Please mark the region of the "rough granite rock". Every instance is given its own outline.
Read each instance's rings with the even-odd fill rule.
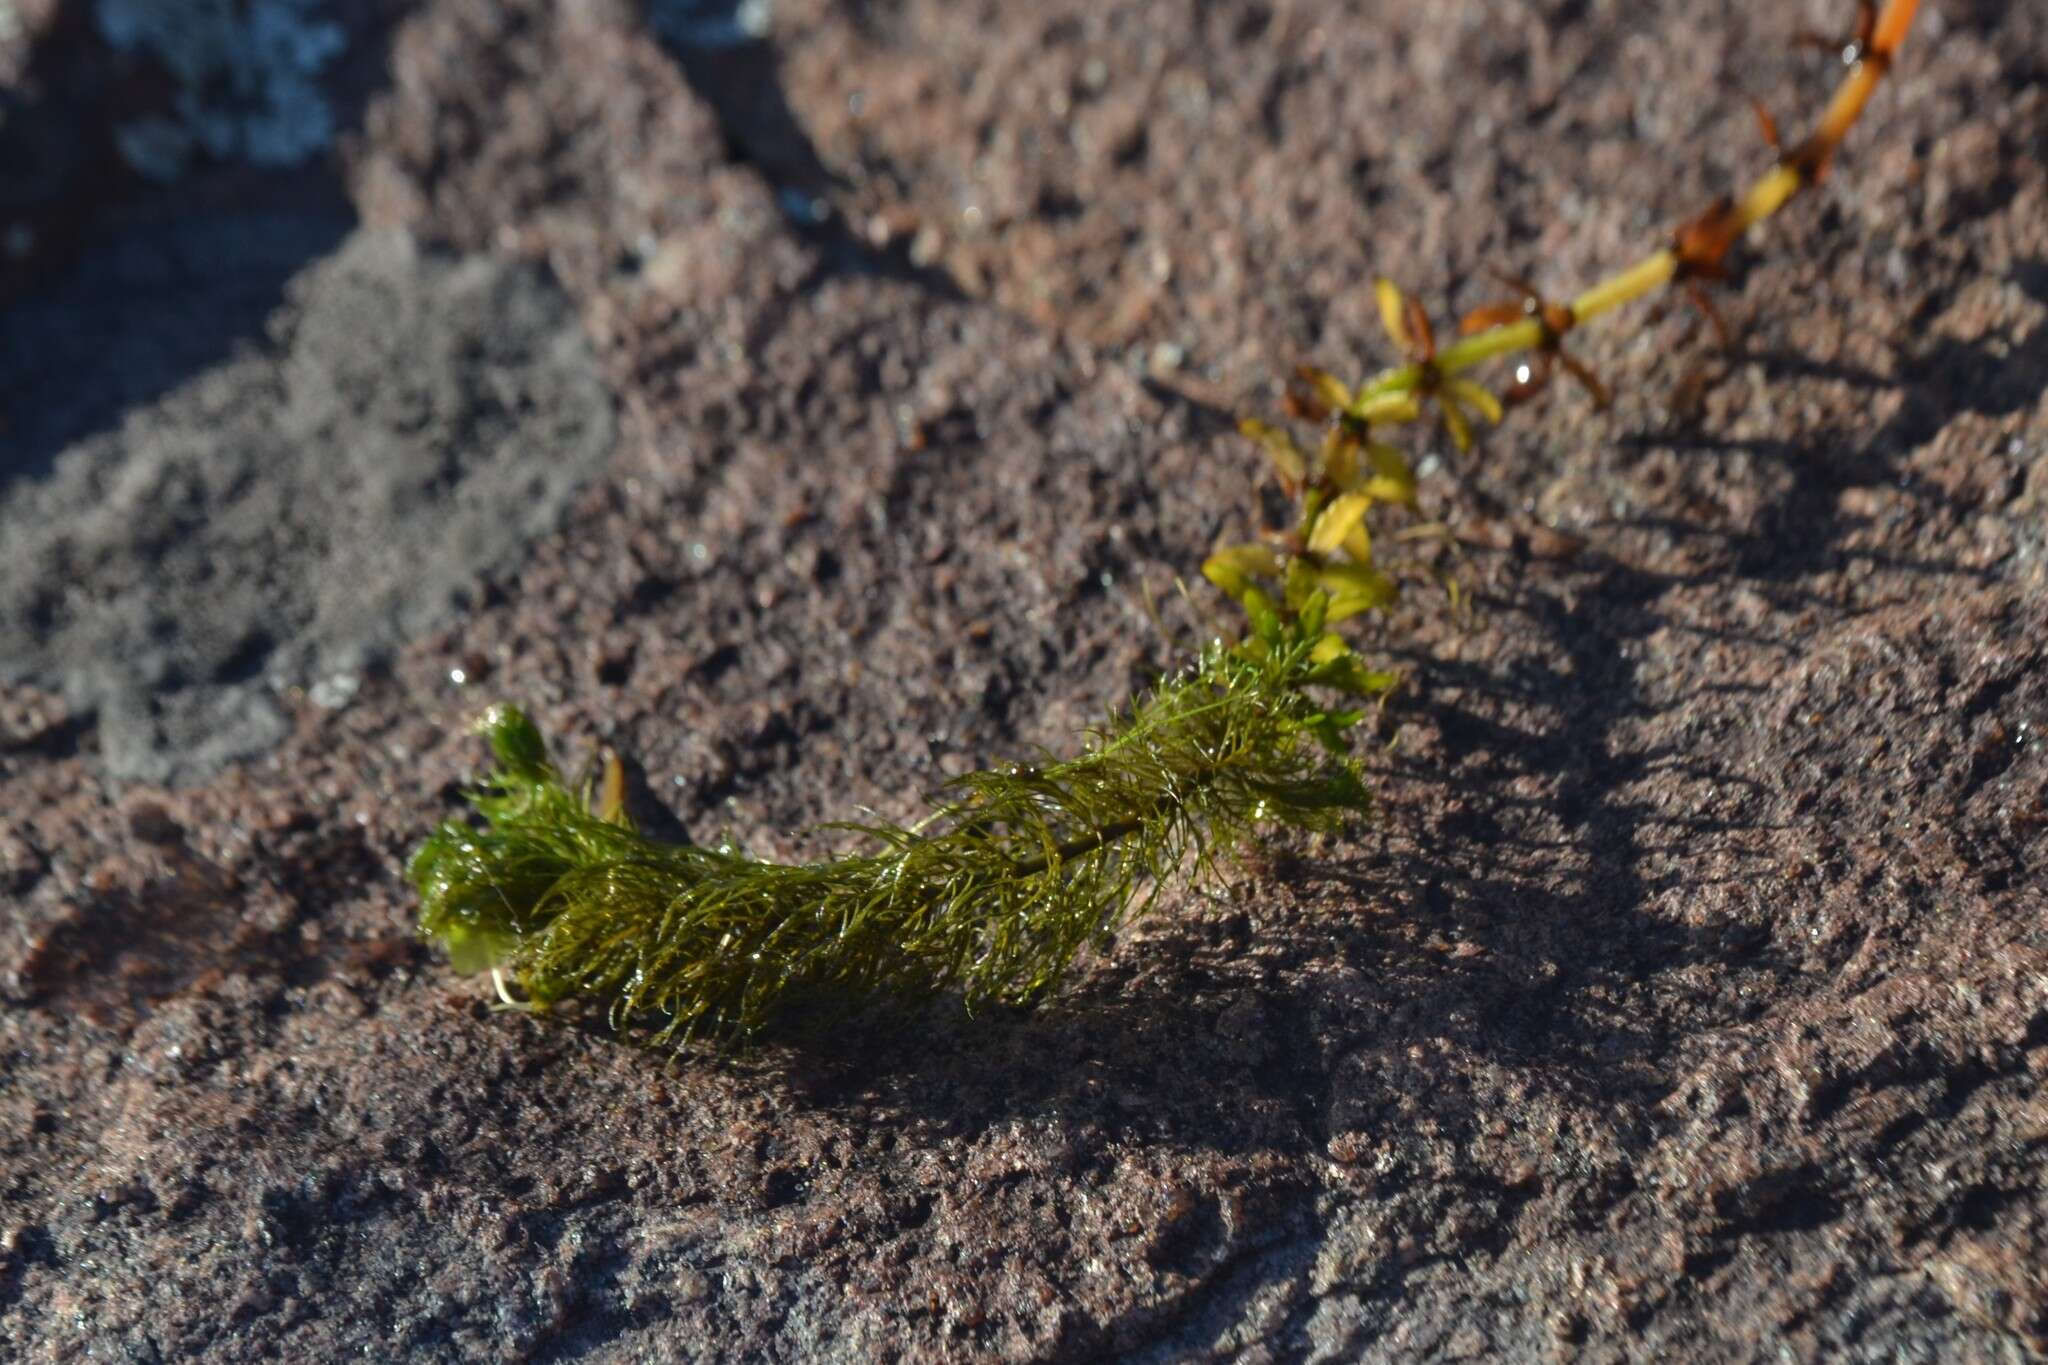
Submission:
[[[1490,263],[1566,288],[1625,262],[1735,177],[1761,166],[1747,96],[1797,124],[1835,72],[1786,38],[1847,8],[1191,2],[776,4],[769,51],[669,51],[624,0],[423,0],[390,33],[389,78],[348,140],[347,180],[364,219],[458,251],[544,261],[572,299],[627,421],[605,470],[458,621],[421,631],[343,707],[285,694],[291,730],[275,751],[184,790],[110,781],[99,728],[45,690],[0,693],[0,1356],[698,1360],[2033,1359],[2048,1342],[2048,332],[2048,12],[2029,4],[1934,4],[1824,190],[1768,228],[1723,302],[1741,342],[1717,356],[1683,314],[1574,339],[1621,395],[1604,414],[1567,395],[1518,417],[1473,457],[1428,460],[1423,497],[1463,538],[1428,566],[1458,575],[1474,607],[1455,614],[1421,576],[1370,642],[1413,679],[1381,720],[1383,811],[1359,839],[1268,848],[1227,885],[1173,896],[1036,1014],[876,1013],[831,1042],[731,1058],[650,1055],[601,1026],[497,1013],[415,940],[401,862],[480,760],[462,722],[490,697],[524,702],[577,761],[602,741],[634,757],[656,799],[702,839],[729,830],[768,854],[821,848],[802,828],[871,807],[900,817],[948,773],[1065,738],[1172,655],[1137,588],[1183,632],[1207,626],[1171,589],[1216,539],[1254,523],[1256,459],[1229,430],[1298,359],[1360,369],[1384,358],[1367,282],[1384,270],[1450,313],[1488,299]]]

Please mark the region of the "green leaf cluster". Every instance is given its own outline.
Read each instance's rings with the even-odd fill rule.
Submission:
[[[1266,541],[1226,546],[1212,553],[1201,567],[1205,578],[1243,607],[1251,634],[1239,648],[1256,656],[1294,639],[1306,640],[1320,681],[1365,694],[1384,691],[1394,683],[1393,675],[1365,670],[1343,637],[1327,627],[1394,602],[1398,586],[1377,564],[1368,518],[1379,503],[1414,507],[1416,478],[1401,452],[1371,436],[1374,422],[1412,421],[1420,409],[1410,395],[1362,399],[1329,373],[1305,367],[1299,373],[1308,389],[1289,396],[1295,410],[1324,422],[1320,448],[1313,454],[1303,449],[1288,430],[1252,418],[1242,422],[1239,429],[1266,451],[1285,490],[1299,499],[1299,518],[1292,530]]]
[[[1326,830],[1369,809],[1369,795],[1344,740],[1360,712],[1319,704],[1320,688],[1372,695],[1391,682],[1330,653],[1314,608],[1231,646],[1215,645],[1094,730],[1079,757],[1000,767],[956,780],[937,809],[915,826],[849,825],[868,846],[854,855],[795,864],[764,861],[735,848],[666,844],[641,835],[617,809],[565,784],[532,723],[513,707],[495,707],[480,723],[498,766],[469,797],[478,821],[444,823],[411,861],[425,932],[446,945],[458,969],[503,971],[540,1007],[577,996],[608,1003],[614,1023],[652,1022],[663,1040],[751,1037],[796,1005],[840,1008],[877,997],[913,998],[957,990],[971,1006],[1035,1000],[1053,987],[1081,949],[1144,910],[1175,877],[1205,872],[1264,824]]]

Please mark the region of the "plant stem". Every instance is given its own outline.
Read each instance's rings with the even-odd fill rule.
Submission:
[[[1142,829],[1146,821],[1136,818],[1128,818],[1109,823],[1082,836],[1078,836],[1061,844],[1051,855],[1014,862],[1010,867],[1014,876],[1027,877],[1041,875],[1056,862],[1062,863],[1083,855],[1101,850]]]
[[[1570,310],[1575,322],[1580,322],[1634,300],[1668,283],[1677,273],[1679,262],[1676,252],[1667,248],[1658,250],[1635,265],[1584,291],[1571,301]]]
[[[1700,262],[1689,262],[1682,248],[1665,247],[1575,296],[1568,308],[1574,326],[1645,296],[1684,277],[1692,264],[1718,265],[1719,257],[1751,228],[1769,217],[1818,179],[1887,71],[1918,10],[1920,0],[1889,0],[1875,23],[1867,51],[1860,52],[1822,115],[1812,135],[1784,156],[1723,212],[1710,211],[1697,222],[1712,229]],[[1498,357],[1537,349],[1555,340],[1539,322],[1530,318],[1483,330],[1447,346],[1430,365],[1409,364],[1382,371],[1363,384],[1360,397],[1415,391],[1436,376],[1453,375]]]

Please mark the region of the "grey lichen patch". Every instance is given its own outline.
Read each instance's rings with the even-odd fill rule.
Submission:
[[[105,768],[115,778],[181,782],[268,748],[284,731],[280,689],[306,686],[320,705],[348,705],[356,677],[403,643],[474,604],[481,581],[556,526],[573,491],[602,466],[614,442],[614,409],[570,303],[539,271],[487,258],[450,260],[423,253],[406,236],[361,233],[292,280],[269,326],[271,342],[216,365],[59,451],[46,469],[17,461],[1,439],[0,506],[0,679],[61,690],[75,713],[95,713]],[[0,351],[19,341],[16,319],[0,317]],[[45,377],[54,402],[64,379],[60,356]]]
[[[176,178],[196,154],[276,166],[296,165],[326,147],[335,135],[333,114],[316,78],[346,45],[341,26],[318,17],[322,0],[98,0],[95,13],[101,33],[115,50],[160,61],[177,86],[169,111],[139,116],[116,129],[121,155],[138,171],[159,181]]]

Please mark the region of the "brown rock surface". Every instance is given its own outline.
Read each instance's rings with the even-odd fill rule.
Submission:
[[[1933,6],[1826,189],[1770,227],[1725,303],[1741,352],[1708,356],[1684,319],[1587,333],[1579,349],[1622,393],[1601,415],[1569,396],[1517,418],[1475,457],[1428,462],[1427,507],[1467,529],[1468,619],[1417,589],[1371,640],[1414,677],[1386,714],[1382,817],[1360,840],[1277,850],[1211,896],[1176,895],[1035,1015],[874,1017],[832,1044],[669,1060],[585,1027],[495,1013],[412,937],[402,862],[479,758],[461,725],[488,698],[518,699],[573,749],[615,743],[700,838],[730,829],[763,853],[815,847],[790,831],[870,807],[903,816],[947,773],[1064,737],[1170,657],[1139,602],[1249,520],[1255,460],[1228,428],[1298,358],[1361,369],[1382,356],[1367,285],[1377,271],[1468,308],[1493,263],[1569,288],[1619,264],[1759,159],[1745,96],[1796,122],[1834,75],[1785,33],[1842,16],[1657,5],[780,3],[776,53],[673,54],[618,0],[435,0],[404,11],[346,163],[360,215],[438,246],[542,262],[574,300],[626,416],[626,438],[559,531],[339,708],[288,694],[289,734],[271,755],[174,791],[108,780],[91,715],[20,686],[0,697],[0,1355],[28,1358],[1617,1358],[2025,1359],[2048,1337],[2048,67],[2048,15],[2025,3]]]

